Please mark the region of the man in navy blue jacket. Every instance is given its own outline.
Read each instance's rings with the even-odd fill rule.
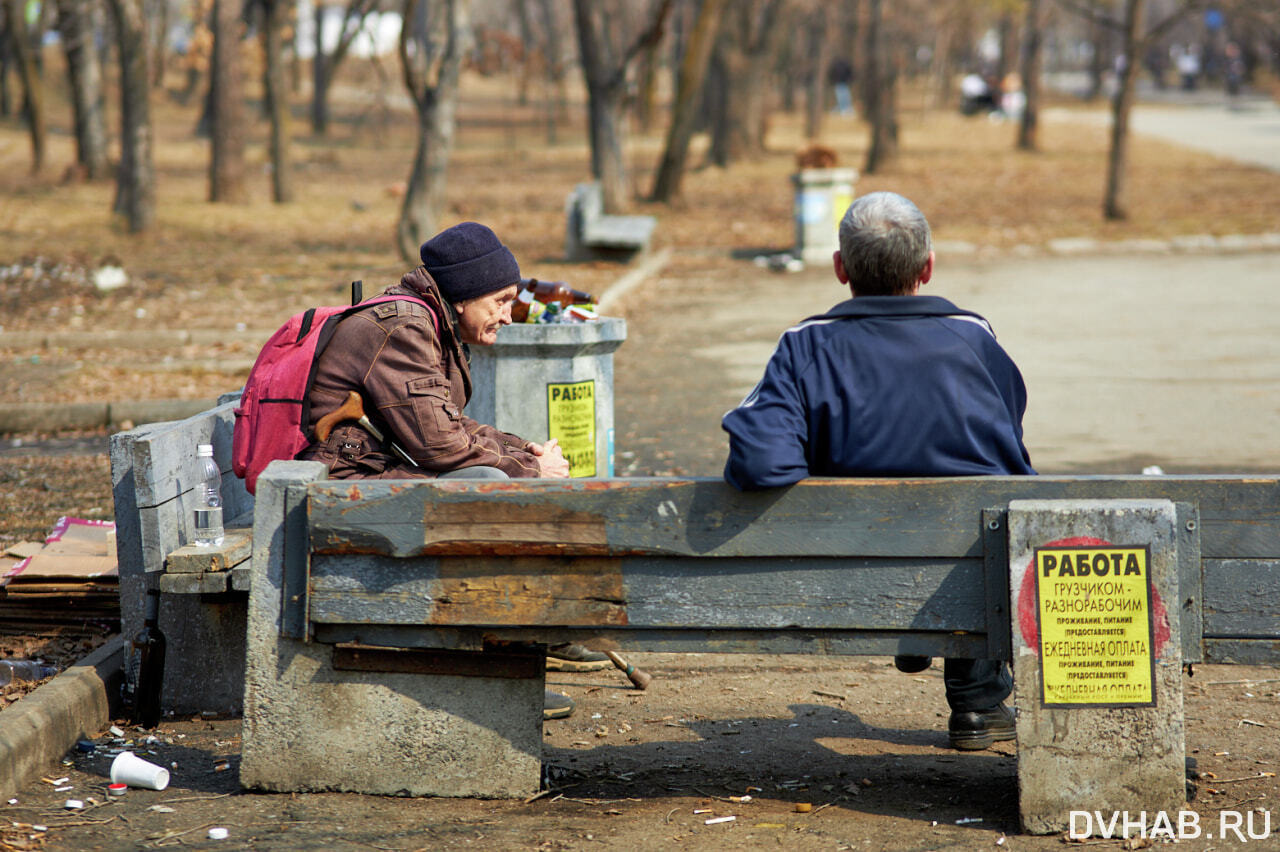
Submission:
[[[834,267],[837,279],[850,287],[853,298],[784,332],[759,384],[741,404],[724,416],[722,426],[730,435],[730,453],[723,476],[742,491],[785,486],[811,476],[886,477],[1034,474],[1022,438],[1021,420],[1026,406],[1025,386],[1018,369],[998,343],[986,320],[939,297],[918,295],[919,288],[930,281],[935,267],[929,226],[923,214],[908,198],[882,191],[857,198],[842,219]],[[950,707],[949,736],[953,748],[972,750],[1015,737],[1013,713],[1002,703],[1013,687],[1008,668],[1001,661],[947,659],[943,678]],[[927,657],[898,657],[895,661],[903,672],[921,671],[931,663]]]

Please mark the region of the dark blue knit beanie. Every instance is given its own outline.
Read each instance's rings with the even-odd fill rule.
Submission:
[[[521,278],[519,267],[512,253],[487,226],[473,222],[464,222],[440,232],[421,246],[420,255],[425,268],[436,282],[445,298],[452,303],[463,302],[519,283]]]

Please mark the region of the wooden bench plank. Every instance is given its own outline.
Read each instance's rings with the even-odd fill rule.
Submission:
[[[218,594],[228,591],[229,573],[225,572],[203,573],[162,574],[159,579],[159,586],[162,593],[181,595],[210,594]]]
[[[716,479],[530,480],[479,484],[460,482],[326,482],[309,485],[308,510],[312,549],[318,554],[368,553],[402,558],[430,554],[612,556],[647,554],[726,557],[847,556],[960,559],[982,557],[981,512],[1016,499],[1086,499],[1161,498],[1198,505],[1203,558],[1272,558],[1280,556],[1280,481],[1275,477],[1164,476],[1104,477],[1042,477],[968,477],[910,480],[810,479],[785,489],[742,494]]]
[[[1229,560],[1204,560],[1204,589],[1203,593],[1204,621],[1203,633],[1205,637],[1243,639],[1280,639],[1280,560]]]
[[[621,627],[635,628],[916,630],[980,632],[986,631],[986,603],[981,560],[749,559],[708,560],[642,557],[561,559],[552,557],[391,559],[372,556],[315,556],[311,564],[310,615],[312,623]]]
[[[203,547],[196,545],[186,545],[173,551],[166,557],[165,568],[167,573],[195,573],[228,571],[248,560],[252,552],[252,528],[242,528],[226,527],[223,544],[215,547]]]

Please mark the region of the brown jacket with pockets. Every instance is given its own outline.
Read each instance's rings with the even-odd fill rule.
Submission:
[[[432,313],[415,301],[401,300],[374,305],[343,318],[318,361],[311,391],[308,430],[313,434],[317,421],[342,405],[351,389],[361,394],[366,417],[390,440],[394,440],[419,466],[413,467],[356,422],[344,422],[334,428],[327,441],[314,443],[297,458],[325,462],[334,479],[430,477],[460,468],[481,465],[496,467],[513,477],[538,477],[540,468],[527,440],[470,419],[462,413],[472,389],[467,359],[437,285],[423,267],[417,267],[383,295],[410,295],[426,301]]]

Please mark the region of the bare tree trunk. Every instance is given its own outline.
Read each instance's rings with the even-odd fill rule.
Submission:
[[[289,4],[284,0],[263,0],[262,40],[264,53],[264,86],[266,106],[270,124],[269,151],[272,169],[273,200],[277,203],[290,203],[294,196],[291,170],[287,70],[284,60],[284,32],[289,12]]]
[[[549,146],[557,144],[557,127],[567,120],[566,65],[563,55],[560,27],[557,21],[552,0],[539,0],[545,38],[547,97],[547,139]]]
[[[642,134],[651,131],[657,110],[657,72],[660,64],[659,57],[658,44],[656,40],[641,53],[639,81],[635,107],[636,122]]]
[[[702,0],[680,65],[675,102],[663,155],[656,175],[651,200],[667,203],[679,196],[686,165],[688,148],[698,119],[698,112],[712,50],[716,40],[726,0]]]
[[[109,0],[116,26],[120,69],[121,119],[121,151],[114,211],[123,214],[130,232],[135,233],[147,230],[153,225],[156,217],[156,186],[153,156],[153,134],[150,113],[150,77],[148,71],[148,51],[143,0]]]
[[[38,173],[43,166],[46,146],[46,132],[41,81],[37,72],[35,55],[32,50],[24,16],[25,4],[20,0],[4,0],[6,13],[4,31],[16,60],[24,94],[25,116],[29,131],[32,151],[32,173]]]
[[[614,43],[616,31],[608,25],[618,23],[616,16],[610,20],[607,12],[597,0],[574,0],[575,21],[578,34],[580,58],[588,92],[589,137],[591,145],[591,165],[593,177],[600,182],[604,207],[608,212],[618,212],[626,209],[629,203],[629,191],[622,142],[626,75],[629,66],[641,52],[659,39],[672,6],[672,0],[661,0],[647,27],[627,49],[621,49]]]
[[[777,25],[783,4],[777,0],[744,0],[729,8],[713,61],[717,65],[716,82],[721,88],[713,102],[723,113],[713,118],[710,156],[714,163],[723,167],[738,159],[764,153],[766,81],[769,61],[785,28]]]
[[[1108,156],[1106,188],[1103,209],[1105,218],[1109,220],[1122,220],[1127,218],[1126,184],[1128,131],[1129,118],[1133,102],[1138,63],[1132,60],[1138,53],[1145,8],[1145,0],[1126,0],[1123,28],[1123,38],[1125,61],[1120,71],[1117,90],[1113,103],[1113,116],[1110,151]]]
[[[151,85],[157,89],[163,87],[164,75],[166,66],[169,22],[169,0],[152,0],[148,16],[152,31],[152,53],[151,66],[152,78]]]
[[[343,27],[337,44],[331,54],[325,55],[323,41],[323,16],[325,5],[321,0],[315,0],[315,49],[313,59],[313,96],[311,116],[313,134],[320,136],[327,135],[331,115],[328,102],[329,90],[339,67],[345,58],[366,17],[376,6],[376,0],[350,0],[343,19]]]
[[[1025,102],[1019,125],[1017,147],[1022,150],[1032,151],[1037,150],[1038,113],[1042,48],[1041,0],[1026,0],[1027,3],[1020,71]]]
[[[420,244],[435,233],[440,212],[444,206],[448,163],[453,145],[458,81],[470,31],[470,0],[404,0],[400,49],[404,81],[416,108],[418,121],[418,143],[397,229],[397,246],[406,262],[418,263]],[[418,5],[429,1],[423,24]]]
[[[13,100],[9,84],[10,69],[13,59],[9,41],[4,29],[0,26],[0,116],[8,118],[13,115]],[[4,12],[0,7],[0,24],[3,24]]]
[[[92,17],[92,0],[58,0],[58,26],[67,61],[73,111],[73,125],[76,142],[77,161],[87,179],[96,180],[105,177],[108,168],[107,141],[102,99],[101,68],[95,45]]]
[[[827,70],[831,56],[831,40],[829,36],[831,25],[830,9],[824,2],[810,12],[807,24],[808,57],[811,64],[811,71],[806,89],[806,108],[805,131],[806,138],[813,140],[820,136],[826,110],[827,80]]]
[[[209,200],[213,202],[244,203],[247,199],[245,171],[245,125],[242,76],[240,61],[241,20],[239,3],[234,0],[214,0],[214,42],[211,81],[212,104],[211,123],[211,149]]]
[[[868,174],[873,174],[892,156],[894,147],[890,123],[891,117],[889,90],[893,83],[890,78],[886,39],[883,34],[882,0],[870,0],[865,38],[863,87],[866,116],[870,124],[871,138],[864,170]]]
[[[530,60],[535,52],[533,48],[535,41],[528,4],[529,0],[512,0],[518,23],[522,48],[519,70],[517,74],[517,104],[524,107],[529,103],[530,68]]]

